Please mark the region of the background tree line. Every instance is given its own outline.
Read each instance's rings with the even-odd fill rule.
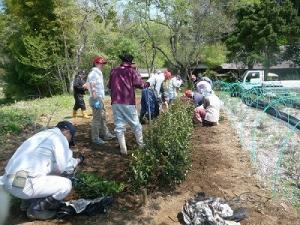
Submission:
[[[212,68],[225,62],[238,61],[250,66],[258,62],[263,63],[267,67],[287,59],[300,65],[299,1],[281,0],[134,0],[123,1],[117,0],[112,1],[106,0],[1,0],[0,5],[0,77],[4,82],[4,91],[7,98],[21,98],[49,96],[69,91],[70,83],[79,70],[83,69],[88,70],[91,66],[90,62],[92,57],[99,54],[108,58],[109,64],[104,72],[106,76],[111,67],[119,63],[118,55],[124,51],[129,51],[134,55],[139,68],[147,68],[150,73],[156,68],[167,67],[187,78],[195,66],[203,63]]]

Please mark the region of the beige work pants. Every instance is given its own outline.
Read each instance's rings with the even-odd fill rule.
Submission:
[[[91,97],[90,100],[90,105],[92,109],[92,117],[93,115],[91,126],[91,133],[92,141],[96,141],[100,138],[98,137],[104,137],[108,135],[109,133],[106,120],[106,113],[103,102],[101,98],[98,98],[98,99],[102,104],[101,103],[102,107],[99,109],[97,109],[93,108],[93,104],[96,100]]]

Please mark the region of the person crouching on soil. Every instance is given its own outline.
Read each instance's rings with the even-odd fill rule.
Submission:
[[[221,103],[220,99],[213,93],[205,93],[203,99],[203,105],[199,106],[194,109],[194,117],[193,119],[194,123],[199,124],[203,123],[202,124],[206,126],[213,126],[218,124],[219,120],[220,113]]]
[[[5,169],[5,173],[1,180],[4,185],[4,189],[12,195],[18,198],[22,199],[21,210],[27,211],[27,217],[34,219],[49,219],[55,217],[56,211],[59,207],[61,202],[70,192],[72,188],[72,184],[71,180],[62,176],[72,174],[77,166],[83,162],[84,158],[81,154],[78,158],[73,158],[69,145],[74,145],[74,138],[76,130],[70,121],[61,121],[54,128],[41,131],[25,141],[16,151],[9,161]]]
[[[204,98],[203,94],[198,93],[200,92],[190,90],[186,90],[184,94],[184,96],[188,98],[189,99],[191,99],[194,106],[197,107],[202,105],[203,103],[203,98]]]
[[[73,117],[77,117],[77,110],[80,109],[81,109],[83,119],[84,118],[89,118],[89,117],[86,112],[86,106],[84,101],[84,97],[85,91],[87,88],[87,87],[85,84],[85,80],[86,76],[84,71],[81,71],[75,78],[73,84],[73,88],[75,103],[73,109]]]
[[[134,131],[136,141],[139,146],[143,147],[143,142],[142,125],[140,124],[136,107],[135,96],[135,88],[143,89],[149,87],[149,83],[143,81],[141,76],[133,65],[133,56],[128,53],[124,53],[118,57],[122,60],[121,65],[117,67],[112,69],[110,75],[109,79],[108,86],[111,92],[111,101],[113,113],[114,122],[115,126],[115,131],[120,147],[120,153],[126,155],[127,151],[125,136],[126,126],[128,123]]]
[[[105,90],[104,87],[103,75],[101,70],[106,63],[107,63],[106,59],[98,55],[93,61],[93,66],[94,66],[88,76],[87,81],[87,86],[89,87],[90,97],[89,102],[92,109],[93,119],[92,118],[91,129],[92,143],[99,145],[105,144],[109,140],[110,140],[116,137],[109,130],[107,126],[106,117],[106,113],[104,105]]]

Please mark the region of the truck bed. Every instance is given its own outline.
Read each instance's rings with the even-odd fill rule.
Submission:
[[[293,88],[300,88],[300,80],[285,80],[281,81],[264,81],[262,84],[263,87],[276,87]]]

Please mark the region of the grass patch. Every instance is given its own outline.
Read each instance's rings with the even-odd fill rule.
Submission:
[[[6,136],[9,134],[18,134],[28,125],[33,125],[38,124],[44,127],[53,126],[59,121],[65,119],[64,115],[71,115],[72,108],[74,103],[73,96],[69,95],[63,95],[59,96],[55,96],[51,98],[46,98],[24,101],[20,101],[10,105],[2,105],[0,108],[0,142],[1,144],[5,143]]]
[[[282,196],[286,199],[300,212],[300,189],[292,180],[288,179],[281,179],[280,182],[282,187],[280,193],[279,191],[280,196]]]

